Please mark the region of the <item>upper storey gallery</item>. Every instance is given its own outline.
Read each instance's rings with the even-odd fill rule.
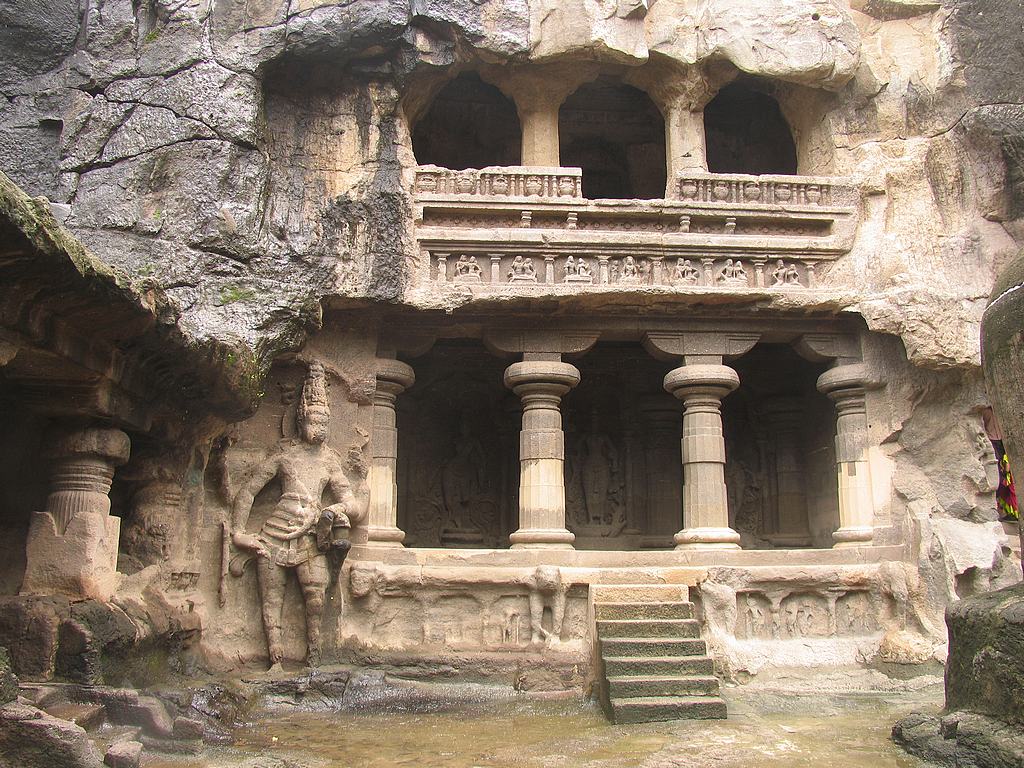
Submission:
[[[470,288],[472,293],[512,289],[578,292],[608,287],[652,286],[683,290],[815,289],[827,264],[850,250],[858,223],[858,192],[844,179],[832,177],[822,117],[831,94],[821,89],[739,74],[734,68],[690,69],[656,63],[628,67],[569,62],[503,67],[485,64],[441,77],[409,92],[405,107],[416,165],[413,184],[418,244],[426,257],[421,282],[437,290]]]

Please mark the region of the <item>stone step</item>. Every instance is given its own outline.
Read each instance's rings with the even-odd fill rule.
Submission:
[[[46,712],[54,717],[60,718],[74,723],[85,730],[90,731],[96,729],[106,721],[106,707],[101,704],[62,703],[45,707]]]
[[[624,603],[629,602],[689,602],[688,586],[681,584],[592,584],[590,588],[594,602]]]
[[[631,677],[608,677],[609,693],[611,698],[653,697],[660,696],[680,697],[693,696],[717,696],[720,691],[720,682],[715,676],[665,676]]]
[[[682,719],[725,719],[727,715],[726,702],[720,698],[709,696],[695,697],[663,697],[612,699],[611,704],[613,720],[616,724],[649,722]]]
[[[642,603],[620,602],[605,602],[594,604],[597,620],[646,619],[693,619],[693,604],[685,602],[648,602]]]
[[[613,638],[601,638],[601,646],[603,655],[610,657],[638,657],[703,656],[707,651],[705,640],[698,638],[629,638],[625,639]]]
[[[713,675],[713,660],[707,656],[674,657],[604,657],[605,673],[607,677],[617,677],[680,676],[684,675],[699,676]]]
[[[600,638],[662,637],[669,638],[700,638],[701,630],[700,622],[694,619],[613,619],[597,621],[598,634]]]

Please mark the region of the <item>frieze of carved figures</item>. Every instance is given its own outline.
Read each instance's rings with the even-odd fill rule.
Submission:
[[[493,569],[451,568],[435,574],[416,568],[384,568],[374,563],[358,562],[352,564],[349,576],[349,590],[355,608],[369,619],[371,626],[367,628],[377,642],[390,640],[399,644],[442,644],[447,646],[545,648],[578,638],[582,631],[581,627],[569,628],[566,623],[566,611],[571,582],[566,580],[558,566],[539,566],[532,570],[497,573]],[[407,636],[384,638],[385,633],[395,631],[396,622],[402,624],[398,633]],[[550,627],[545,626],[545,613],[550,617]],[[389,609],[389,603],[396,603],[396,610]],[[419,607],[411,611],[410,601]]]
[[[296,437],[284,436],[265,460],[251,470],[240,486],[232,502],[230,529],[225,529],[224,555],[228,554],[228,540],[237,549],[228,569],[233,576],[241,576],[249,563],[254,562],[262,604],[262,615],[272,670],[279,667],[283,658],[282,619],[286,586],[290,573],[294,573],[300,587],[305,609],[307,664],[317,666],[321,658],[320,631],[325,595],[330,576],[331,560],[343,561],[350,545],[343,532],[353,524],[362,521],[367,511],[367,492],[361,472],[354,487],[345,468],[352,465],[326,443],[331,417],[324,366],[315,360],[308,365],[295,414]],[[249,531],[248,522],[256,496],[276,480],[281,490],[274,509],[257,531]],[[334,502],[322,506],[325,492]]]
[[[533,259],[529,257],[525,257],[518,255],[514,258],[512,266],[507,274],[509,282],[514,283],[520,282],[537,283],[537,274]]]
[[[776,263],[776,267],[772,272],[772,282],[771,287],[775,288],[780,287],[802,287],[799,272],[793,264],[786,264],[783,260],[779,259]]]
[[[814,262],[805,262],[806,276],[794,264],[780,259],[771,266],[765,258],[753,259],[755,279],[751,280],[749,268],[738,258],[693,260],[681,257],[670,260],[659,258],[649,259],[626,255],[621,258],[610,258],[606,256],[546,255],[539,269],[535,257],[518,253],[509,261],[503,253],[485,254],[483,266],[476,254],[463,254],[457,257],[450,253],[433,251],[429,254],[436,267],[433,272],[435,282],[477,286],[494,289],[509,285],[524,287],[560,284],[583,290],[592,286],[615,285],[622,287],[654,285],[681,288],[693,287],[739,289],[754,287],[789,288],[803,288],[814,283],[815,267]]]
[[[881,633],[886,617],[883,613],[890,608],[889,601],[874,600],[873,593],[861,588],[842,591],[828,590],[821,592],[810,590],[771,592],[746,591],[737,594],[737,618],[736,635],[741,638],[774,640],[787,639],[866,636]]]
[[[740,260],[727,259],[722,268],[716,274],[715,279],[717,284],[727,286],[748,286],[748,275]]]

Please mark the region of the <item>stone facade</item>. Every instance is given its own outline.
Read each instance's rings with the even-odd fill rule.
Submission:
[[[151,620],[144,635],[202,630],[189,653],[209,671],[324,660],[450,665],[546,687],[582,687],[599,675],[593,604],[601,585],[685,585],[719,670],[737,676],[774,666],[923,661],[944,655],[943,610],[966,595],[1020,580],[1019,546],[995,520],[995,463],[979,415],[988,403],[980,368],[978,325],[997,270],[1020,246],[1021,89],[1016,48],[1003,39],[1021,15],[989,0],[803,0],[364,2],[139,4],[56,0],[52,17],[23,14],[43,44],[10,43],[1,55],[0,166],[37,199],[4,209],[3,269],[47,248],[77,271],[64,292],[42,293],[30,267],[12,267],[0,310],[0,400],[16,427],[2,436],[5,539],[0,591],[95,599]],[[82,305],[93,258],[135,325],[101,324],[103,300]],[[30,236],[42,220],[60,247]],[[34,465],[47,480],[22,477]]]

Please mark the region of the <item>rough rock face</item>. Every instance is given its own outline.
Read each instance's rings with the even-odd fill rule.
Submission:
[[[1024,587],[1016,586],[977,596],[952,606],[948,613],[950,648],[946,671],[946,708],[970,710],[1015,724],[1024,723],[1024,662],[1019,651],[1024,644]]]
[[[1024,759],[1024,738],[1019,730],[1024,718],[1024,666],[1020,651],[1024,641],[1024,588],[1018,585],[963,600],[950,608],[947,615],[950,644],[946,667],[946,713],[940,718],[916,713],[901,720],[893,727],[893,738],[910,752],[933,762],[950,767],[968,765],[984,768],[1007,768],[1020,765]]]

